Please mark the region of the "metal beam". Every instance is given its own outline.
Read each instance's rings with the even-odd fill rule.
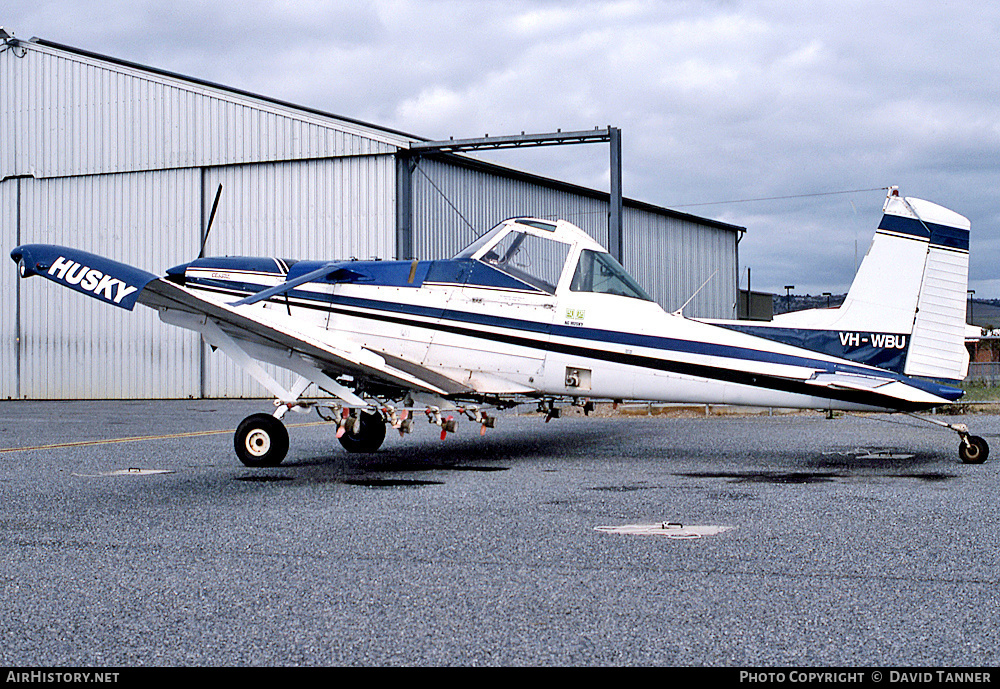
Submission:
[[[623,210],[622,189],[621,134],[620,129],[609,127],[610,139],[610,185],[608,239],[608,251],[618,262],[624,264],[623,247]]]
[[[416,142],[410,144],[409,152],[416,155],[429,152],[456,152],[487,149],[504,149],[580,143],[595,143],[609,141],[612,135],[609,128],[584,131],[547,133],[541,134],[526,134],[507,136],[476,138],[440,141]],[[406,153],[405,149],[399,153]]]
[[[407,149],[400,149],[397,154],[396,258],[404,260],[412,257],[413,249],[412,226],[412,175],[416,161],[421,155],[436,153],[454,153],[478,150],[495,150],[573,144],[610,142],[610,175],[611,187],[609,197],[608,232],[608,250],[619,262],[623,262],[623,227],[622,166],[621,129],[609,126],[592,130],[533,134],[475,138],[440,141],[412,142]]]
[[[396,252],[395,259],[400,260],[408,260],[414,258],[413,234],[412,229],[412,175],[415,165],[415,158],[399,156],[396,161],[396,181],[397,185],[396,198]]]

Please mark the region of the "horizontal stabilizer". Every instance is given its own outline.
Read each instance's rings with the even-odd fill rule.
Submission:
[[[900,402],[914,403],[924,405],[946,404],[962,396],[963,390],[926,381],[917,381],[889,380],[885,378],[837,372],[817,374],[806,380],[807,384],[832,390],[848,390],[872,392]]]
[[[156,275],[125,264],[79,250],[53,245],[31,244],[20,246],[11,251],[11,257],[18,264],[20,275],[24,277],[39,275],[97,299],[128,310],[132,310],[142,290],[152,281],[157,279]]]

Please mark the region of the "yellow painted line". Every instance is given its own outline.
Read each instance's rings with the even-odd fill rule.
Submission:
[[[94,446],[143,441],[194,437],[230,433],[235,433],[235,429],[228,429],[160,435],[140,436],[121,438],[61,443],[26,447],[6,448],[0,448],[0,454],[16,452],[57,449],[88,446]],[[315,426],[331,423],[326,421],[320,421],[285,425],[290,428]]]

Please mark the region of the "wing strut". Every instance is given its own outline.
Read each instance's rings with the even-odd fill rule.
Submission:
[[[300,355],[292,353],[286,366],[299,376],[291,391],[287,390],[275,379],[233,339],[228,335],[211,319],[206,318],[198,329],[208,344],[222,350],[250,375],[265,387],[279,400],[286,405],[292,405],[307,387],[309,383],[313,383],[351,405],[365,407],[369,406],[363,399],[313,366]]]
[[[300,285],[320,278],[332,272],[336,267],[336,263],[328,263],[316,269],[291,280],[287,280],[275,286],[253,294],[228,305],[234,307],[252,304],[289,291]]]

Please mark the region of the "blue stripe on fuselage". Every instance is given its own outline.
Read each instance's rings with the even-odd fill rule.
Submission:
[[[476,329],[476,326],[498,328],[536,336],[541,335],[587,342],[640,347],[657,351],[662,354],[679,353],[802,367],[829,373],[847,373],[900,381],[945,399],[954,400],[964,394],[961,390],[883,370],[743,347],[665,337],[548,323],[456,310],[294,289],[272,300],[284,304],[286,297],[293,300],[291,306],[333,311],[355,317],[397,321],[419,327],[444,329],[471,337],[510,340],[504,336]],[[241,294],[252,294],[263,288],[257,285],[233,281],[205,280],[191,280],[192,285]],[[551,351],[580,347],[529,337],[518,337],[513,344]],[[607,350],[593,349],[588,356],[610,360],[627,359],[638,361],[649,357],[631,356]],[[407,320],[419,317],[433,321]],[[587,352],[574,352],[587,357]],[[811,392],[815,396],[821,391],[815,390]]]
[[[802,328],[779,327],[747,321],[735,322],[721,322],[712,324],[728,329],[834,357],[899,373],[903,372],[909,345],[909,338],[907,334],[865,332],[855,331],[850,332]]]
[[[494,266],[472,259],[445,259],[429,261],[417,261],[415,267],[413,261],[347,261],[336,264],[326,278],[316,279],[317,283],[335,284],[346,283],[394,287],[422,287],[425,282],[443,285],[472,286],[535,293],[540,292],[537,288],[506,273]],[[289,281],[331,263],[322,261],[299,261],[290,269],[287,277]],[[200,259],[186,266],[206,270],[217,270],[216,263],[224,259]],[[233,260],[227,260],[226,266],[230,266]],[[234,265],[226,269],[236,270]],[[246,270],[255,270],[251,267]]]

